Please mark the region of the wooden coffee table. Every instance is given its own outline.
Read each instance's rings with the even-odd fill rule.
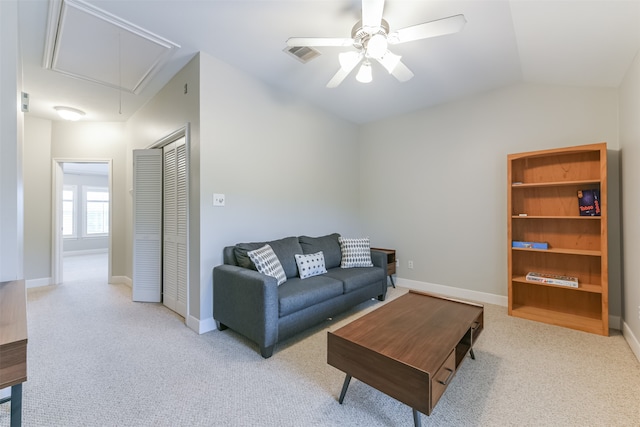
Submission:
[[[335,331],[328,333],[327,363],[346,373],[339,401],[343,402],[350,381],[353,377],[412,407],[415,426],[421,426],[420,413],[430,415],[467,353],[474,359],[473,344],[483,329],[483,305],[412,291]]]

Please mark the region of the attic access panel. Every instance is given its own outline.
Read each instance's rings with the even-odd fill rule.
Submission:
[[[137,94],[141,91],[155,73],[180,46],[95,7],[71,0],[58,0],[51,2],[47,40],[45,51],[44,67],[74,77]]]

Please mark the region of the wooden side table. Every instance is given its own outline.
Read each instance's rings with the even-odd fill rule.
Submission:
[[[395,284],[392,275],[396,273],[396,252],[394,249],[374,248],[370,249],[378,251],[385,253],[387,256],[387,273],[393,287],[395,289]]]
[[[26,303],[26,291],[24,279],[14,281],[0,282],[0,389],[11,386],[11,397],[0,400],[0,403],[11,402],[10,427],[20,427],[22,418],[22,383],[27,380],[27,326]]]

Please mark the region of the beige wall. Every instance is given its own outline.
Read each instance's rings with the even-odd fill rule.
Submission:
[[[638,194],[640,187],[640,52],[638,52],[620,87],[620,142],[622,162],[622,216],[623,220],[624,278],[623,297],[624,295],[623,318],[625,326],[623,330],[636,355],[640,360],[640,262],[640,198]]]
[[[607,141],[610,152],[618,150],[617,91],[612,89],[585,89],[556,86],[516,85],[437,107],[362,126],[359,139],[361,164],[361,219],[374,244],[397,249],[400,263],[397,275],[410,285],[433,284],[468,290],[473,292],[507,297],[506,155],[510,153]],[[610,258],[610,311],[613,316],[621,316],[621,293],[619,256]],[[616,213],[611,208],[610,216],[615,223]],[[413,270],[406,267],[409,260],[414,262]]]
[[[24,147],[24,196],[25,216],[24,247],[25,279],[29,281],[37,280],[40,285],[48,285],[51,277],[52,219],[51,152],[51,121],[26,115],[25,120]]]

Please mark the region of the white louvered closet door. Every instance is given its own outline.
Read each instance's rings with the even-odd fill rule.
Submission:
[[[161,244],[162,222],[162,154],[160,150],[133,150],[133,277],[133,283],[132,300],[143,302],[161,302]]]
[[[185,137],[166,145],[163,149],[163,168],[164,172],[163,207],[163,304],[184,317],[187,311],[187,268],[188,264],[187,255],[187,170]]]

